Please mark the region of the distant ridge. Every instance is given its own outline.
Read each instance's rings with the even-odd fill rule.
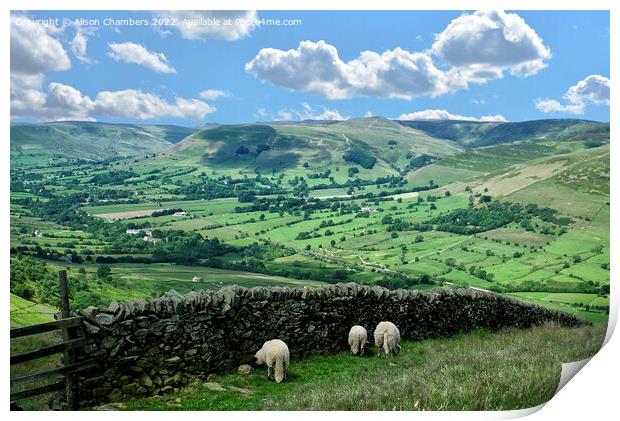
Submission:
[[[151,125],[93,122],[64,121],[66,122],[36,123],[12,123],[10,129],[10,140],[11,160],[13,165],[48,165],[50,161],[57,162],[71,160],[98,160],[127,157],[161,152],[196,131],[194,129],[172,125]]]
[[[520,122],[478,122],[454,120],[421,120],[417,121],[397,120],[400,124],[422,131],[434,137],[451,140],[467,147],[478,147],[525,140],[578,140],[582,139],[597,140],[609,140],[609,123],[577,119],[545,119]]]

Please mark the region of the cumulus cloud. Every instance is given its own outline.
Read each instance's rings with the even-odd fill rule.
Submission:
[[[196,99],[190,99],[176,98],[175,103],[169,103],[164,99],[156,95],[138,90],[129,89],[121,91],[105,91],[98,93],[95,102],[96,106],[95,113],[112,117],[121,118],[139,119],[142,120],[164,117],[178,117],[196,120],[203,118],[207,114],[213,112],[215,108],[203,102]]]
[[[219,39],[230,41],[237,40],[249,35],[253,29],[257,26],[257,11],[199,11],[179,10],[181,11],[163,11],[158,13],[158,16],[167,19],[173,19],[175,23],[174,28],[178,30],[183,38],[193,40]]]
[[[556,100],[552,99],[540,99],[535,102],[536,108],[540,111],[546,113],[558,112],[575,114],[580,115],[584,113],[586,108],[587,103],[599,105],[610,105],[610,80],[604,76],[598,75],[589,75],[589,76],[570,87],[564,95],[565,103],[563,104]]]
[[[346,99],[361,96],[372,96],[410,99],[415,96],[423,95],[436,96],[455,90],[460,84],[447,72],[442,71],[435,67],[430,56],[424,53],[411,53],[400,48],[384,52],[380,54],[370,51],[363,51],[358,58],[345,63],[339,56],[336,47],[322,40],[317,42],[309,41],[302,41],[297,48],[286,51],[270,48],[261,49],[255,58],[245,65],[245,70],[261,80],[292,89],[323,96],[329,99]]]
[[[11,113],[13,117],[30,117],[42,121],[75,120],[93,120],[97,116],[142,120],[155,119],[165,117],[176,117],[193,120],[200,120],[210,113],[217,111],[215,107],[197,99],[175,98],[174,102],[170,102],[157,95],[138,90],[104,91],[98,93],[94,100],[70,86],[52,82],[48,85],[47,92],[31,88],[27,91],[31,96],[11,99]]]
[[[89,114],[93,111],[94,105],[93,101],[78,90],[70,86],[53,82],[48,85],[47,92],[40,91],[40,86],[27,88],[21,91],[11,99],[11,117],[33,117],[40,121],[83,120],[94,120]],[[13,84],[12,89],[17,85]]]
[[[45,94],[40,91],[44,78],[44,74],[24,75],[20,75],[11,73],[10,78],[10,96],[11,116],[18,115],[32,109],[41,107],[45,102]]]
[[[543,42],[534,29],[529,26],[519,15],[502,11],[477,11],[472,14],[465,14],[453,20],[441,33],[437,34],[432,48],[432,52],[457,69],[472,81],[481,82],[494,78],[501,77],[503,71],[508,70],[514,75],[527,76],[535,74],[546,66],[546,60],[551,59],[551,51]]]
[[[110,50],[107,55],[114,60],[128,63],[137,64],[159,73],[176,73],[176,70],[168,62],[166,56],[162,53],[158,53],[147,50],[144,46],[131,42],[124,43],[114,43],[108,44]]]
[[[71,66],[71,62],[67,53],[59,40],[54,37],[58,30],[50,26],[43,25],[20,15],[11,15],[10,22],[10,59],[11,73],[32,75],[55,71],[68,70]]]
[[[551,52],[536,33],[520,16],[500,11],[483,11],[463,15],[451,22],[436,38],[430,51],[412,52],[399,48],[382,52],[364,51],[356,58],[346,63],[340,58],[336,47],[324,41],[302,41],[296,49],[285,50],[264,48],[245,66],[245,70],[261,80],[293,90],[322,96],[331,99],[346,99],[365,96],[409,99],[419,96],[436,97],[502,77],[505,71],[522,76],[531,76],[546,66],[546,60],[551,59]],[[434,58],[438,58],[448,66],[444,69],[435,65]]]
[[[264,108],[259,108],[255,114],[255,117],[260,120],[281,121],[321,120],[319,121],[336,120],[345,120],[349,118],[348,116],[344,116],[337,110],[328,108],[321,105],[313,106],[306,102],[301,104],[301,108],[290,108],[288,107],[280,109],[275,115]]]
[[[74,37],[71,41],[69,46],[74,56],[79,60],[86,63],[90,63],[91,61],[87,54],[87,46],[88,38],[83,30],[78,27],[75,33]]]
[[[199,97],[203,99],[210,100],[216,100],[221,97],[225,97],[231,95],[227,92],[222,90],[208,89],[210,90],[205,90],[199,93]]]
[[[425,110],[402,114],[397,118],[400,120],[409,120],[413,121],[422,120],[459,120],[464,121],[487,122],[505,122],[509,121],[502,115],[487,115],[479,117],[465,116],[451,113],[444,109],[427,109]]]
[[[583,102],[571,104],[572,103],[565,104],[561,104],[559,101],[551,99],[540,99],[535,102],[536,108],[540,111],[546,113],[560,112],[580,115],[584,113],[585,108],[585,104]]]
[[[345,120],[349,118],[348,116],[344,116],[337,110],[328,108],[321,105],[317,106],[313,106],[306,102],[301,104],[301,109],[291,108],[285,108],[280,110],[274,120],[288,121],[299,120],[318,120],[322,121],[331,120]]]
[[[587,101],[599,105],[610,105],[610,80],[604,76],[598,75],[589,75],[589,76],[570,87],[565,96],[569,100],[572,102]]]

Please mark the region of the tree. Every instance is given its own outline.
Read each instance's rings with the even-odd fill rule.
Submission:
[[[111,273],[111,269],[110,266],[106,265],[100,265],[97,270],[97,277],[101,279],[107,278]]]

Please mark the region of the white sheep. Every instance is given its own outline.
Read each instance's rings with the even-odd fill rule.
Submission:
[[[359,351],[359,355],[364,355],[365,347],[367,340],[367,332],[365,328],[359,325],[354,325],[350,330],[348,337],[348,343],[350,346],[352,355],[357,355]]]
[[[273,376],[276,382],[279,383],[286,379],[287,372],[290,360],[290,355],[288,347],[282,340],[274,339],[264,343],[262,347],[255,355],[254,363],[257,365],[261,365],[266,364],[268,370],[267,379],[269,379]]]
[[[400,340],[400,333],[397,327],[392,322],[382,321],[377,326],[374,332],[374,338],[375,344],[380,350],[382,347],[384,352],[387,357],[392,352],[395,356],[399,353],[401,348],[399,344]],[[381,355],[380,351],[378,355]]]

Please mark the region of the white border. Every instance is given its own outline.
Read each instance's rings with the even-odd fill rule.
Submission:
[[[3,153],[0,157],[3,170],[0,176],[3,190],[2,211],[4,223],[0,225],[0,230],[5,246],[1,258],[5,288],[8,288],[9,209],[9,128],[10,120],[9,97],[9,10],[152,10],[185,9],[204,9],[311,10],[443,10],[470,10],[500,7],[507,10],[611,10],[610,28],[611,58],[610,79],[612,83],[610,114],[611,131],[614,135],[611,141],[611,193],[610,198],[612,211],[617,209],[618,197],[617,185],[618,171],[615,161],[619,158],[615,132],[618,123],[617,106],[617,93],[614,89],[618,66],[618,52],[620,2],[609,0],[517,0],[507,0],[500,3],[482,0],[436,0],[431,2],[392,0],[370,1],[366,0],[342,1],[338,5],[332,0],[273,0],[265,1],[229,0],[223,2],[188,0],[177,0],[173,3],[162,0],[118,0],[79,2],[68,0],[45,1],[41,0],[5,0],[2,4],[2,52],[5,59],[2,70],[4,83],[1,88],[4,100],[2,104]],[[510,419],[534,413],[531,418],[536,420],[559,419],[576,419],[587,420],[607,419],[618,412],[618,399],[615,392],[618,384],[620,345],[617,335],[610,336],[616,323],[619,294],[615,286],[618,281],[612,276],[610,324],[606,338],[608,342],[576,376],[546,405],[521,411],[493,412],[408,412],[381,414],[370,412],[321,413],[320,417],[368,419],[379,416],[402,419],[406,417],[469,420],[494,419]],[[14,419],[40,419],[44,417],[76,419],[86,417],[100,419],[113,416],[126,419],[145,416],[163,420],[169,417],[169,413],[91,413],[12,413],[7,414]],[[261,420],[294,417],[303,420],[314,419],[317,414],[300,412],[276,413],[248,413],[184,412],[183,417],[196,419],[249,418]],[[618,223],[611,217],[611,259],[612,275],[616,274],[616,264],[620,263],[618,248]],[[0,312],[4,329],[3,337],[8,339],[9,316],[8,293],[5,310]],[[8,366],[5,362],[2,366],[5,380],[3,384],[6,410],[8,413]],[[2,362],[9,358],[8,340],[2,351]]]

